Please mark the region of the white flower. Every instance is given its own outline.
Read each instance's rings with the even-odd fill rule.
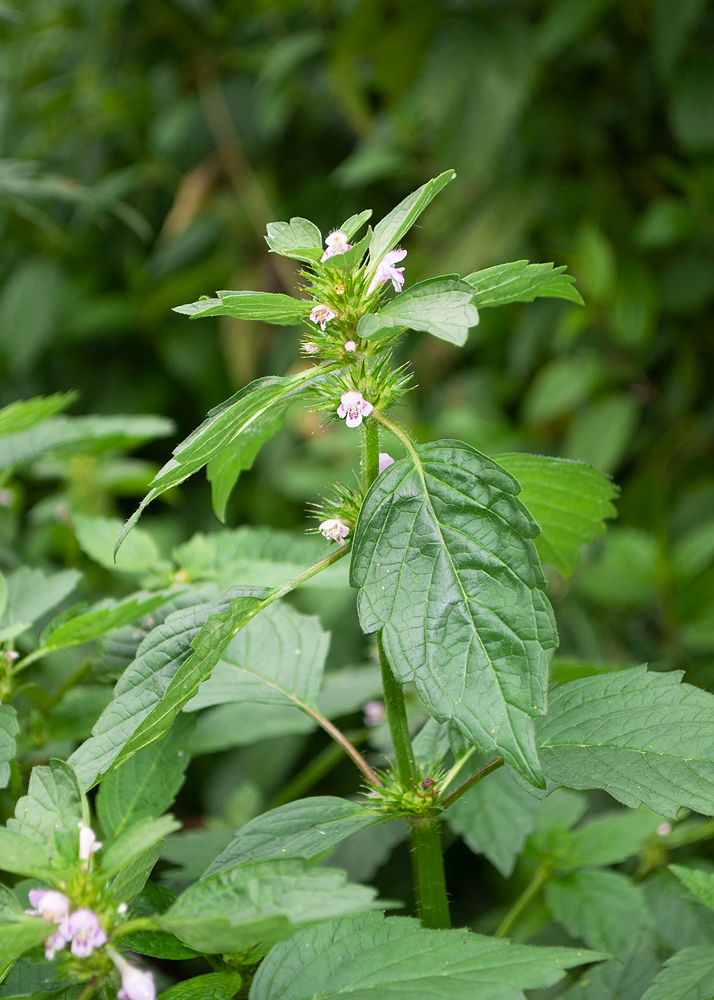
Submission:
[[[386,717],[386,711],[384,703],[380,701],[369,701],[363,706],[364,718],[364,724],[369,727],[373,727],[379,725]]]
[[[141,970],[133,966],[112,948],[108,946],[106,950],[110,958],[120,973],[122,985],[116,996],[121,1000],[155,1000],[156,992],[152,974]]]
[[[349,391],[341,395],[341,403],[336,412],[340,418],[346,419],[346,425],[351,428],[355,428],[361,424],[364,417],[369,415],[373,409],[373,405],[364,399],[361,393],[356,391]]]
[[[68,916],[71,901],[63,893],[53,890],[31,889],[28,894],[29,900],[34,908],[26,910],[27,914],[40,916],[47,922],[59,923]]]
[[[348,352],[352,352],[356,351],[356,341],[351,340],[344,343],[344,349]]]
[[[392,464],[394,464],[394,459],[387,453],[383,453],[379,452],[379,473],[381,473]]]
[[[60,924],[59,932],[67,942],[71,941],[71,953],[80,958],[89,957],[94,949],[101,947],[107,942],[107,936],[100,924],[96,915],[91,909],[78,909]]]
[[[320,349],[319,345],[312,342],[303,342],[301,346],[302,352],[308,355],[313,355],[319,353]]]
[[[345,522],[339,519],[329,519],[322,522],[319,527],[320,531],[326,539],[337,542],[342,545],[350,530],[350,526]]]
[[[368,289],[368,294],[370,294],[377,288],[389,280],[391,280],[394,290],[399,293],[402,289],[404,284],[404,268],[397,268],[393,266],[407,256],[407,251],[399,248],[386,253],[378,265],[373,278]]]
[[[325,261],[336,254],[342,254],[353,247],[348,243],[346,235],[340,231],[334,231],[325,238],[327,248],[322,255],[321,262]]]
[[[92,828],[80,822],[79,825],[79,858],[83,861],[88,861],[93,853],[97,851],[102,847],[102,843],[98,841]]]
[[[324,332],[327,322],[339,315],[327,306],[322,304],[319,304],[314,307],[310,313],[309,320],[319,325]]]

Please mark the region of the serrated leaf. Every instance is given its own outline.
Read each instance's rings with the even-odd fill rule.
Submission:
[[[238,972],[220,972],[218,973],[210,973],[190,978],[176,984],[160,994],[157,1000],[230,1000],[237,992],[241,984],[242,978]]]
[[[479,323],[478,309],[471,303],[472,291],[464,282],[448,277],[433,278],[417,283],[391,300],[376,314],[366,314],[359,320],[358,335],[365,339],[375,338],[392,332],[394,328],[408,328],[429,333],[441,339],[461,346],[466,342],[470,328]]]
[[[97,516],[73,515],[74,532],[80,547],[90,558],[112,571],[134,574],[143,574],[159,572],[171,564],[161,558],[159,550],[151,535],[140,529],[135,530],[114,558],[114,548],[117,536],[123,527],[123,523],[120,518],[108,518]]]
[[[74,390],[66,393],[56,393],[47,397],[40,396],[26,400],[19,400],[0,409],[0,435],[12,434],[26,430],[64,410],[76,400],[78,395]]]
[[[685,947],[702,944],[714,945],[714,914],[695,898],[676,877],[666,870],[662,870],[655,873],[645,881],[644,888],[649,908],[655,919],[658,939],[670,951],[676,951]]]
[[[39,944],[49,936],[47,923],[43,920],[31,918],[11,923],[0,924],[0,969],[19,957],[25,952]]]
[[[50,867],[51,861],[48,851],[37,841],[15,830],[3,826],[0,830],[0,870],[28,876],[40,876]]]
[[[74,590],[82,575],[77,570],[67,570],[46,575],[42,570],[27,566],[23,566],[6,577],[7,595],[7,603],[2,624],[31,624],[58,605]]]
[[[47,962],[36,962],[28,957],[18,959],[12,966],[10,970],[0,971],[2,982],[1,995],[6,998],[34,998],[40,1000],[50,995],[55,998],[57,989],[62,986],[62,980],[55,966]]]
[[[97,814],[105,837],[111,841],[136,822],[160,815],[169,808],[183,783],[186,769],[190,760],[188,744],[194,723],[194,718],[179,715],[165,737],[133,755],[103,780],[95,801]]]
[[[495,457],[499,464],[512,474],[522,487],[520,498],[542,530],[534,542],[541,558],[555,567],[565,576],[571,575],[577,564],[581,547],[605,531],[605,520],[616,516],[616,510],[612,502],[618,494],[617,488],[606,475],[595,468],[584,463],[535,455],[510,453]]]
[[[235,838],[211,864],[201,877],[201,881],[221,871],[249,862],[272,858],[297,857],[309,860],[329,850],[349,836],[384,819],[359,804],[335,797],[320,796],[298,800],[269,811],[253,819],[240,829]]]
[[[264,527],[252,527],[244,526],[234,530],[213,533],[205,537],[215,552],[215,559],[212,566],[219,584],[223,590],[239,584],[275,587],[297,575],[324,557],[327,550],[322,538],[300,532]],[[341,562],[328,568],[306,582],[303,586],[323,589],[333,589],[339,586],[348,587],[345,566]]]
[[[367,274],[371,277],[383,255],[397,245],[402,238],[406,234],[433,199],[456,175],[452,168],[445,171],[410,194],[376,225],[370,247],[370,262]]]
[[[272,437],[281,427],[292,398],[287,398],[282,407],[277,406],[265,419],[248,426],[228,447],[224,448],[208,462],[206,472],[207,478],[211,485],[211,495],[214,512],[220,521],[225,521],[226,506],[241,473],[250,469],[262,445]]]
[[[274,947],[260,966],[251,987],[250,1000],[330,1000],[341,996],[364,1000],[367,996],[438,1000],[523,1000],[522,989],[544,988],[558,982],[569,968],[604,957],[596,953],[565,948],[539,948],[475,934],[465,930],[426,930],[414,919],[373,914],[348,918],[298,932],[291,939]]]
[[[217,600],[176,611],[150,632],[140,645],[135,659],[125,671],[115,688],[113,700],[99,718],[90,738],[69,757],[83,786],[87,788],[134,753],[164,735],[180,710],[196,692],[201,682],[207,678],[228,642],[259,609],[259,600],[242,588],[234,588]]]
[[[538,529],[516,496],[519,488],[510,475],[495,463],[461,442],[443,441],[416,448],[414,455],[396,462],[377,478],[363,504],[356,527],[350,581],[359,588],[358,609],[363,630],[369,634],[381,628],[388,658],[400,683],[415,679],[420,696],[438,721],[453,720],[482,753],[498,752],[531,783],[540,785],[543,781],[535,750],[532,716],[545,712],[547,676],[546,650],[558,644],[551,608],[542,592],[544,580],[532,541]]]
[[[582,298],[574,285],[575,278],[565,273],[565,266],[554,268],[553,263],[529,264],[527,259],[498,265],[465,276],[463,280],[473,287],[475,291],[473,298],[474,303],[481,308],[492,307],[518,302],[531,302],[537,297],[554,297],[566,299],[578,304],[583,304]]]
[[[252,320],[279,325],[293,326],[308,316],[315,304],[313,301],[298,299],[282,293],[275,293],[227,290],[218,292],[218,298],[204,298],[192,303],[174,307],[173,311],[188,316],[193,319],[215,316],[229,316],[245,320]]]
[[[126,523],[116,542],[115,552],[149,503],[167,490],[178,485],[205,465],[241,435],[248,434],[253,441],[265,426],[274,422],[276,413],[282,413],[289,402],[293,401],[315,376],[314,369],[293,376],[261,378],[251,383],[219,406],[210,411],[203,423],[173,450],[173,456],[153,478],[150,490],[135,513]]]
[[[445,814],[449,826],[462,837],[469,848],[476,853],[485,855],[505,878],[512,874],[517,857],[522,851],[527,837],[533,829],[533,816],[541,803],[517,783],[506,770],[502,768],[477,784],[451,806]]]
[[[109,878],[133,862],[139,857],[147,854],[157,843],[173,832],[181,828],[181,824],[168,814],[161,817],[141,820],[123,831],[101,855],[101,873],[103,878]]]
[[[686,948],[669,958],[650,986],[642,996],[641,1000],[697,1000],[709,1000],[714,994],[714,946],[696,946]]]
[[[570,682],[551,693],[548,717],[537,722],[537,739],[541,764],[549,780],[576,789],[602,788],[625,805],[636,807],[643,802],[660,814],[674,818],[682,805],[708,816],[714,814],[714,746],[711,735],[714,724],[714,695],[681,682],[682,672],[648,673],[643,666],[630,669]]]
[[[621,951],[621,960],[605,962],[586,970],[583,974],[562,996],[562,1000],[641,1000],[642,994],[656,974],[660,966],[652,933],[648,931],[635,931]]]
[[[639,851],[661,823],[661,817],[647,811],[640,811],[600,814],[571,833],[564,851],[555,858],[555,865],[559,871],[564,872],[580,868],[604,866],[621,863]]]
[[[133,447],[145,441],[169,435],[173,429],[173,422],[166,418],[150,415],[143,416],[125,415],[101,416],[96,415],[85,417],[55,416],[28,429],[0,438],[0,470],[28,462],[47,452],[91,454]]]
[[[156,918],[162,928],[174,934],[190,946],[212,954],[243,951],[258,945],[262,948],[291,934],[300,927],[374,907],[375,889],[346,883],[344,872],[322,868],[305,869],[305,862],[292,859],[251,862],[214,875],[190,887],[175,902],[164,915]]]
[[[19,724],[16,710],[11,706],[3,704],[0,708],[0,789],[5,788],[10,781],[10,765],[15,758],[17,752],[16,739],[19,734]]]
[[[545,901],[554,918],[561,923],[571,937],[582,940],[589,947],[606,951],[617,951],[638,928],[653,928],[653,921],[640,888],[634,885],[628,876],[620,872],[595,870],[579,872],[549,880],[545,889]]]
[[[714,911],[714,874],[708,870],[691,868],[679,865],[670,865],[669,869],[689,891],[709,909]]]
[[[267,224],[267,232],[266,241],[271,251],[284,256],[310,263],[320,260],[323,252],[322,237],[320,230],[311,221],[298,217],[294,217],[288,222],[276,222]]]
[[[141,955],[175,961],[185,959],[199,957],[200,953],[179,941],[175,936],[162,931],[137,931],[122,937],[122,944],[126,949]]]
[[[69,763],[54,759],[47,766],[34,767],[31,773],[27,794],[18,800],[15,807],[15,817],[8,820],[8,828],[31,838],[44,848],[59,867],[70,867],[78,862],[79,836],[78,826],[81,822],[88,823],[89,816],[87,802],[77,780],[77,776]]]

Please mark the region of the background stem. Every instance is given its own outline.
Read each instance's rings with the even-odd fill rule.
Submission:
[[[552,870],[545,864],[541,864],[536,871],[531,881],[510,909],[497,929],[494,936],[498,938],[505,936],[526,907],[537,894],[550,877]]]

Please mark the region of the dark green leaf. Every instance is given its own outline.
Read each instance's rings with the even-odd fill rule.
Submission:
[[[679,865],[669,865],[670,870],[693,895],[711,910],[714,910],[714,873],[703,869],[691,868]]]
[[[23,953],[39,944],[52,933],[52,929],[44,920],[31,918],[11,923],[0,924],[0,969],[20,957]]]
[[[696,946],[684,949],[671,957],[642,996],[642,1000],[709,1000],[714,994],[714,946]]]
[[[554,268],[553,263],[529,264],[527,260],[523,260],[499,265],[467,275],[464,279],[475,291],[473,302],[480,308],[499,306],[515,302],[531,302],[537,297],[555,297],[565,299],[583,305],[582,297],[574,287],[574,278],[564,273],[565,266]]]
[[[506,471],[462,442],[444,441],[420,447],[414,456],[395,463],[378,477],[364,501],[356,529],[351,571],[352,584],[361,588],[357,604],[364,632],[382,630],[386,653],[401,684],[414,678],[421,697],[437,720],[453,719],[478,749],[487,754],[497,751],[531,783],[543,783],[533,738],[533,716],[545,712],[547,675],[546,650],[558,644],[551,608],[541,589],[545,582],[532,541],[538,529],[516,496],[520,487]]]
[[[137,931],[122,938],[122,945],[129,950],[141,955],[175,961],[179,960],[199,957],[200,953],[180,942],[174,935],[161,931]]]
[[[19,734],[19,725],[16,710],[11,706],[3,704],[0,708],[0,788],[6,787],[10,779],[10,765],[16,755],[16,738]]]
[[[322,235],[319,229],[310,221],[299,217],[294,217],[288,222],[268,223],[266,241],[272,252],[308,263],[319,261],[323,251]],[[359,217],[352,217],[351,222]]]
[[[545,887],[545,901],[554,918],[561,923],[571,937],[582,940],[589,947],[613,952],[620,948],[638,928],[653,928],[653,919],[647,908],[641,889],[633,884],[632,880],[620,871],[597,871],[580,872],[553,879]]]
[[[472,291],[465,283],[450,277],[426,279],[414,285],[394,298],[383,307],[378,314],[367,314],[360,319],[357,332],[361,338],[369,339],[392,333],[394,328],[409,328],[430,333],[439,338],[461,346],[466,342],[469,329],[479,323],[478,309],[471,303]]]
[[[255,320],[280,325],[293,326],[308,316],[315,304],[311,301],[303,300],[281,293],[254,292],[248,291],[220,291],[217,298],[204,298],[192,303],[176,307],[172,311],[189,316],[193,319],[221,315],[247,320]]]
[[[36,767],[32,770],[27,794],[18,800],[15,807],[15,817],[8,820],[8,828],[33,839],[62,867],[68,867],[78,863],[79,835],[78,827],[81,822],[88,823],[89,816],[87,803],[72,766],[62,760],[50,760],[49,765]]]
[[[231,1000],[239,989],[241,982],[241,974],[234,972],[221,972],[219,973],[210,973],[185,980],[176,984],[160,994],[157,1000]]]
[[[386,253],[397,245],[402,238],[406,234],[433,199],[457,175],[450,168],[420,187],[409,195],[375,226],[370,249],[370,261],[368,277],[374,272],[379,262]]]
[[[589,969],[562,995],[562,1000],[641,1000],[642,994],[656,974],[660,966],[652,933],[648,931],[636,931],[621,951],[621,960],[606,962]]]

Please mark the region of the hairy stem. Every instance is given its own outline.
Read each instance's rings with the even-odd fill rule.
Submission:
[[[451,927],[451,923],[446,886],[438,818],[434,816],[410,818],[412,859],[419,912],[423,925],[428,928],[443,929]]]
[[[498,938],[504,937],[509,931],[521,914],[549,879],[552,873],[550,866],[542,862],[537,869],[531,881],[527,886],[508,912],[497,929],[494,936]]]
[[[503,758],[496,758],[495,760],[488,763],[479,771],[460,786],[453,792],[441,801],[441,807],[446,808],[456,801],[472,787],[492,772],[501,767],[504,763]]]
[[[415,760],[409,729],[403,692],[401,686],[394,676],[384,650],[381,631],[376,634],[379,655],[386,712],[395,755],[396,770],[402,785],[406,788],[416,788],[419,780],[419,773]]]

